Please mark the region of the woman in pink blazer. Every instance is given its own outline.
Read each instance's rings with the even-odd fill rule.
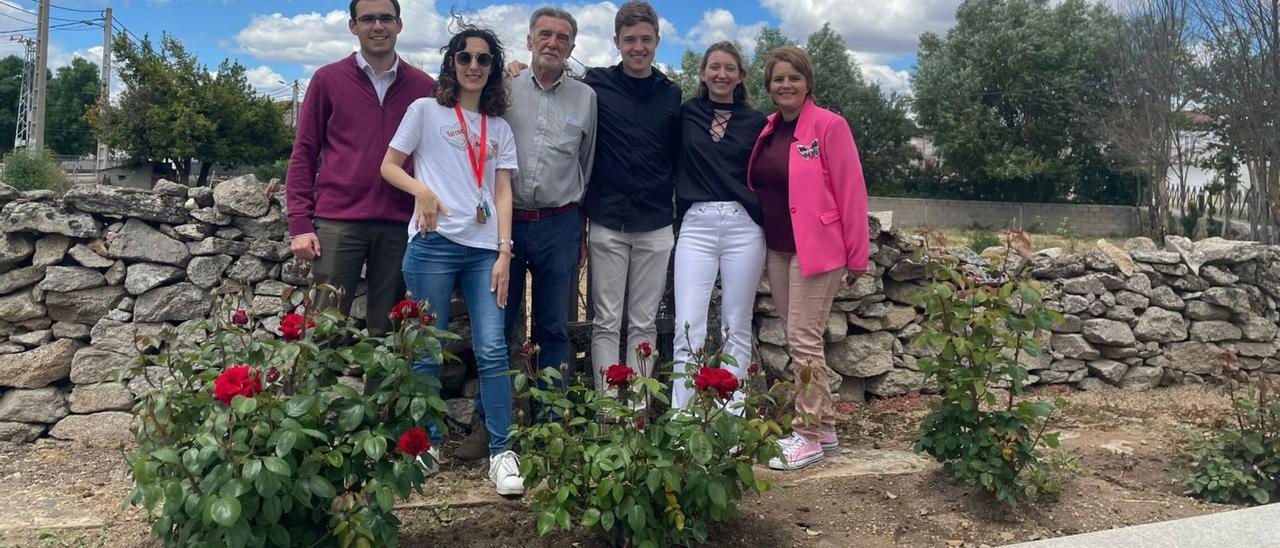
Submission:
[[[855,144],[846,119],[813,103],[814,76],[811,58],[801,49],[789,46],[770,51],[765,64],[765,79],[771,99],[777,107],[755,144],[748,169],[748,185],[758,196],[763,210],[767,277],[775,307],[783,318],[790,355],[797,379],[796,412],[792,436],[781,441],[783,457],[769,461],[772,468],[784,470],[797,469],[822,459],[825,451],[838,447],[832,398],[828,383],[823,336],[833,299],[846,274],[856,275],[866,272],[869,249],[866,188]]]

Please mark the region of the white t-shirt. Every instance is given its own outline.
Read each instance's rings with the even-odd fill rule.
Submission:
[[[415,178],[427,186],[449,210],[452,216],[437,215],[437,232],[459,245],[496,251],[498,242],[498,223],[494,191],[497,169],[517,169],[517,157],[513,133],[506,121],[498,117],[487,117],[487,146],[483,188],[478,188],[458,119],[454,108],[441,106],[434,97],[419,98],[409,106],[389,147],[414,157]],[[474,151],[479,152],[481,114],[462,109]],[[482,198],[488,206],[486,223],[477,222],[476,208]],[[410,222],[408,232],[410,239],[418,232],[416,215]]]

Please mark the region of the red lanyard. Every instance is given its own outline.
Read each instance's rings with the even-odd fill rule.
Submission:
[[[478,161],[470,137],[469,129],[463,115],[463,111],[460,105],[455,104],[455,111],[463,134],[467,149],[469,159],[477,180],[477,187],[482,189],[483,183],[484,169],[486,161],[487,143],[487,116],[481,115],[480,149]]]

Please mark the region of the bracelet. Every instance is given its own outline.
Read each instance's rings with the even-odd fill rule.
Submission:
[[[512,248],[514,247],[514,241],[511,239],[507,239],[499,238],[497,246],[500,249],[504,244]]]

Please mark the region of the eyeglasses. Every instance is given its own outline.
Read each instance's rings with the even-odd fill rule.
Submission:
[[[396,16],[387,14],[381,15],[362,15],[354,19],[359,23],[368,26],[372,26],[375,22],[383,24],[384,26],[393,24],[400,19]]]
[[[468,66],[472,64],[473,58],[480,67],[489,67],[494,57],[489,53],[474,53],[464,51],[455,53],[455,63],[462,66]]]

